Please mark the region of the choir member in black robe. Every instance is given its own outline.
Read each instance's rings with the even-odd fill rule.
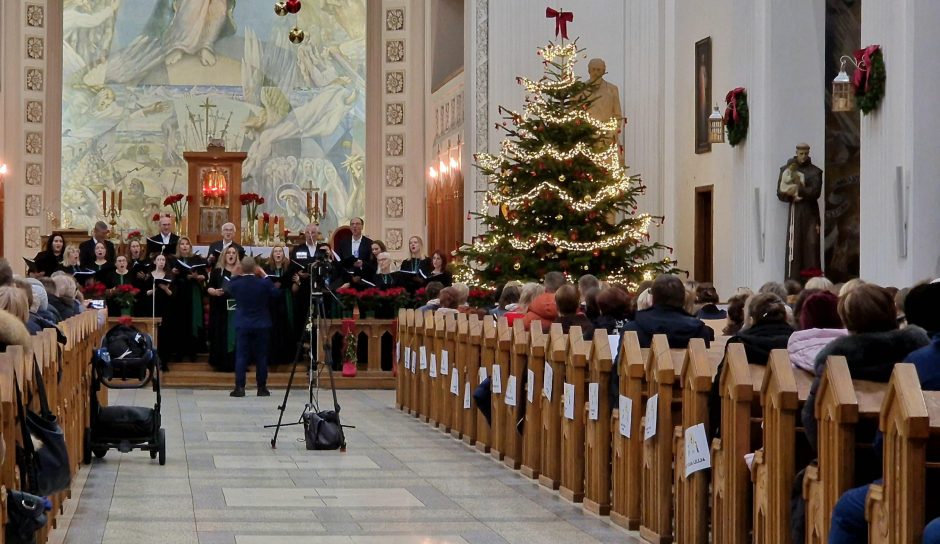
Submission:
[[[162,320],[158,328],[158,353],[161,359],[163,370],[168,370],[167,362],[169,354],[173,343],[170,334],[172,328],[168,322],[174,319],[170,311],[172,305],[173,291],[172,274],[166,269],[167,259],[166,255],[158,254],[153,260],[154,268],[148,279],[149,286],[144,296],[151,305],[151,315]]]
[[[115,262],[115,269],[108,273],[104,280],[108,295],[107,307],[109,317],[118,317],[122,315],[124,310],[119,301],[113,298],[116,288],[121,285],[132,285],[136,288],[137,286],[133,285],[131,273],[127,268],[127,258],[123,255],[118,255]],[[136,300],[127,311],[132,310],[136,305]]]
[[[59,234],[53,234],[48,238],[45,250],[38,253],[35,257],[36,268],[38,273],[45,277],[50,277],[54,272],[60,268],[64,260],[65,244],[63,236]]]
[[[421,271],[428,273],[431,269],[431,260],[423,255],[423,240],[418,236],[412,236],[409,240],[409,251],[410,257],[402,262],[398,275],[400,285],[408,290],[412,294],[418,289],[424,286],[426,282],[422,276]]]
[[[173,310],[174,349],[173,354],[181,362],[184,357],[194,362],[197,351],[204,351],[205,337],[203,303],[203,288],[207,279],[206,262],[200,256],[194,255],[191,240],[187,237],[179,237],[177,245],[177,256],[172,261],[170,273],[173,275],[175,291]]]
[[[431,270],[422,275],[427,282],[436,281],[440,282],[446,287],[451,286],[453,282],[451,273],[447,269],[447,258],[443,251],[437,250],[432,254],[431,261],[432,265]]]
[[[268,281],[272,281],[274,285],[283,291],[283,296],[273,299],[271,305],[271,312],[272,326],[269,359],[269,364],[281,364],[293,362],[296,355],[297,339],[294,328],[294,303],[293,296],[299,289],[299,285],[292,280],[297,267],[291,263],[283,246],[276,246],[272,248],[269,264],[265,269]]]
[[[238,263],[238,249],[230,245],[223,253],[222,258],[212,270],[209,276],[207,293],[210,297],[209,336],[209,363],[217,371],[233,372],[235,363],[234,299],[230,299],[223,289],[225,284],[230,281]]]

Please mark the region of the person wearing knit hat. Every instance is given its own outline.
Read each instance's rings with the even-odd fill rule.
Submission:
[[[838,297],[829,291],[818,291],[811,294],[803,301],[800,313],[800,329],[791,335],[787,347],[791,363],[794,367],[802,369],[812,373],[815,369],[814,365],[815,357],[828,343],[837,338],[847,335],[848,331],[843,326],[837,311]]]

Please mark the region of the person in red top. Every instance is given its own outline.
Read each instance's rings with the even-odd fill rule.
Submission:
[[[546,274],[543,283],[545,289],[544,293],[535,297],[529,305],[526,313],[523,319],[526,329],[529,329],[533,321],[538,321],[541,325],[543,330],[547,331],[551,325],[558,317],[558,312],[555,300],[555,291],[567,282],[563,274],[557,271],[553,271]]]

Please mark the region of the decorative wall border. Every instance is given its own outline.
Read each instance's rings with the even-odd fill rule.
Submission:
[[[488,70],[489,50],[488,46],[489,30],[489,0],[476,0],[475,41],[475,98],[476,104],[475,126],[476,152],[489,152],[489,135]],[[477,210],[485,205],[485,195],[482,191],[487,187],[487,179],[479,170],[474,168],[477,189],[474,193]],[[475,233],[479,234],[483,228],[482,220],[476,218]]]
[[[381,36],[382,52],[383,110],[381,168],[383,173],[381,218],[382,238],[389,252],[398,258],[403,257],[405,225],[409,210],[418,199],[408,198],[405,181],[409,149],[415,142],[408,137],[407,130],[410,114],[408,96],[423,90],[414,87],[414,79],[409,80],[409,71],[413,69],[413,52],[409,47],[409,28],[419,28],[409,16],[415,17],[413,7],[398,0],[386,0],[382,5],[382,18],[383,22]]]

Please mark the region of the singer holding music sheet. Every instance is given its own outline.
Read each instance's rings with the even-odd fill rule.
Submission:
[[[50,277],[62,264],[64,260],[65,241],[61,234],[53,234],[48,238],[45,250],[37,253],[34,260],[36,264],[37,271],[46,277]]]
[[[291,252],[290,258],[296,265],[296,271],[293,275],[292,280],[296,287],[294,291],[294,332],[299,338],[305,328],[309,309],[310,288],[309,283],[309,266],[314,260],[320,235],[318,225],[311,223],[304,228],[305,243],[295,246]]]
[[[155,235],[147,239],[147,253],[152,256],[156,254],[172,255],[176,253],[179,237],[172,232],[172,221],[169,216],[165,215],[160,217],[159,226],[160,231]]]
[[[116,256],[114,245],[107,239],[109,228],[107,224],[102,221],[95,222],[92,238],[83,242],[79,245],[80,259],[80,264],[84,267],[88,268],[92,262],[96,261],[95,248],[96,244],[100,242],[104,243],[106,248],[106,260],[113,263]]]
[[[224,285],[230,281],[236,271],[238,260],[238,250],[230,245],[224,252],[221,259],[210,272],[207,292],[210,297],[209,334],[209,362],[213,369],[218,371],[231,372],[235,367],[235,334],[233,316],[235,310],[234,306],[235,302],[229,298],[223,289]]]
[[[272,323],[269,361],[273,364],[288,363],[292,362],[296,349],[297,337],[294,333],[294,304],[293,295],[300,288],[292,279],[298,267],[289,260],[284,246],[276,246],[272,248],[269,264],[265,269],[269,281],[282,291],[282,296],[271,302],[270,309]]]
[[[363,235],[364,222],[361,218],[355,217],[350,220],[349,227],[352,234],[351,238],[338,241],[336,250],[352,287],[363,289],[371,286],[363,284],[360,280],[364,279],[370,281],[376,270],[376,264],[372,249],[373,240]]]
[[[208,248],[208,253],[207,257],[210,267],[214,265],[220,256],[228,247],[233,245],[238,250],[239,260],[245,256],[245,251],[243,247],[233,240],[237,229],[233,223],[227,222],[221,226],[221,233],[222,239],[211,243]]]
[[[166,255],[158,254],[153,260],[154,268],[149,277],[149,285],[146,295],[151,305],[152,316],[162,318],[158,334],[159,341],[158,351],[161,361],[165,366],[171,342],[164,341],[168,338],[168,333],[171,329],[168,325],[169,311],[173,294],[171,273],[166,269],[167,259]]]
[[[177,254],[171,266],[171,271],[174,281],[175,294],[171,313],[173,317],[172,336],[173,350],[169,353],[181,362],[184,357],[194,362],[197,351],[204,351],[205,337],[203,326],[203,297],[202,292],[207,276],[205,259],[194,254],[191,240],[187,237],[180,237],[178,241]]]

